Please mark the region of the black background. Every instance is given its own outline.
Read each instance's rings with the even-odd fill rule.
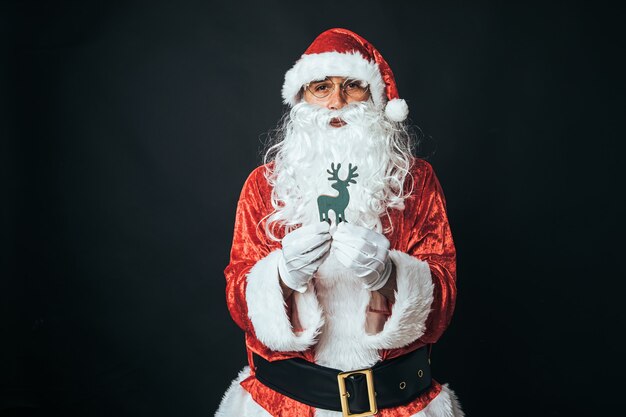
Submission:
[[[0,407],[5,415],[148,416],[209,416],[214,412],[224,391],[245,362],[243,335],[230,319],[225,304],[223,270],[228,261],[237,196],[246,176],[260,161],[261,144],[284,111],[279,94],[284,74],[319,32],[332,27],[348,27],[374,43],[393,68],[401,96],[409,102],[412,121],[424,131],[432,162],[446,193],[450,220],[458,252],[458,299],[455,319],[432,353],[435,377],[455,389],[468,416],[615,415],[620,334],[624,329],[621,284],[624,274],[620,213],[624,189],[614,180],[621,172],[624,108],[620,65],[625,50],[618,35],[624,11],[584,2],[300,2],[218,3],[208,2],[2,2],[2,113],[2,238]]]

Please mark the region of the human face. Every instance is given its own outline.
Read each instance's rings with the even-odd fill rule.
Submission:
[[[349,78],[345,77],[331,76],[326,78],[334,84],[334,87],[332,91],[328,96],[321,98],[317,97],[311,92],[309,88],[304,88],[304,93],[303,98],[307,103],[325,107],[331,110],[339,110],[349,103],[365,101],[370,100],[370,92],[368,88],[363,95],[357,98],[354,97],[347,94],[343,83]],[[343,127],[346,123],[339,118],[334,118],[330,121],[330,125],[334,127]]]

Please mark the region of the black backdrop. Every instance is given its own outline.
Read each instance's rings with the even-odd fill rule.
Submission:
[[[259,163],[261,144],[282,113],[280,90],[284,73],[318,33],[330,27],[348,27],[377,45],[394,70],[401,95],[409,102],[412,121],[422,129],[433,154],[430,159],[444,187],[458,254],[458,301],[454,321],[433,351],[434,374],[457,392],[468,416],[607,415],[614,406],[617,343],[613,343],[623,328],[619,284],[624,276],[618,219],[623,190],[613,179],[621,171],[616,143],[623,139],[623,99],[618,83],[623,46],[617,37],[622,11],[579,2],[397,2],[233,3],[151,1],[114,3],[2,2],[2,16],[2,127],[3,216],[2,239],[0,407],[6,415],[144,416],[206,416],[214,413],[223,392],[245,362],[243,335],[228,316],[223,293],[236,201],[245,176]]]

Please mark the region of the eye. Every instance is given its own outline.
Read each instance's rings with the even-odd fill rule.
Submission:
[[[364,81],[358,80],[348,79],[350,80],[346,80],[344,84],[344,88],[348,91],[352,91],[363,90],[365,89],[367,85]]]
[[[323,98],[329,95],[333,89],[333,82],[326,80],[321,80],[319,81],[314,81],[310,83],[307,88],[312,94],[319,98]]]
[[[329,86],[325,84],[319,84],[313,86],[314,91],[319,92],[323,92],[328,90]]]

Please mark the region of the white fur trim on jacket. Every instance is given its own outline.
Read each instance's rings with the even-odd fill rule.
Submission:
[[[392,308],[391,314],[382,331],[376,334],[367,336],[369,346],[379,349],[393,349],[403,347],[413,342],[423,335],[426,329],[426,322],[433,300],[433,292],[434,288],[428,263],[403,252],[392,249],[389,254],[390,258],[396,267],[396,281],[397,289],[395,293],[395,301]]]
[[[269,413],[253,400],[252,396],[239,384],[250,376],[250,369],[247,365],[233,381],[223,396],[215,417],[272,417]]]
[[[283,103],[293,106],[298,102],[300,91],[303,85],[309,82],[323,79],[328,76],[353,77],[368,82],[373,101],[377,107],[382,109],[387,100],[385,93],[385,85],[378,66],[375,62],[368,61],[357,51],[348,53],[330,52],[303,55],[286,74],[282,90]]]
[[[293,330],[290,318],[288,316],[278,273],[278,262],[282,254],[282,250],[276,250],[257,262],[247,275],[246,299],[248,308],[248,316],[252,323],[257,339],[270,349],[276,351],[305,351],[316,342],[316,338],[323,323],[323,316],[311,282],[304,293],[296,293],[292,295],[303,331],[296,334]]]

